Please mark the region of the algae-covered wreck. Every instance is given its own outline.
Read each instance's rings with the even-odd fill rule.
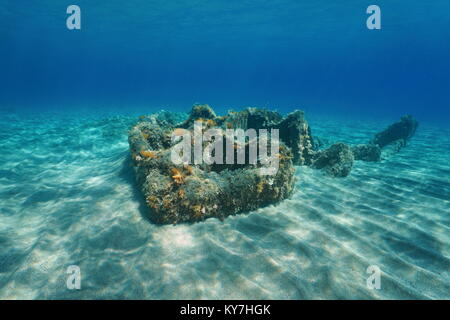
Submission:
[[[207,105],[195,105],[188,115],[165,112],[161,112],[141,117],[139,121],[129,132],[129,144],[138,185],[145,197],[152,220],[158,223],[174,223],[200,221],[210,217],[224,218],[229,215],[249,211],[278,202],[289,197],[294,189],[294,165],[303,165],[322,170],[327,174],[337,177],[345,177],[350,173],[354,160],[379,161],[382,148],[389,144],[389,128],[375,137],[383,136],[383,145],[377,144],[377,138],[365,145],[350,147],[343,143],[337,143],[321,151],[318,143],[314,141],[311,131],[302,111],[295,111],[284,117],[275,111],[252,108],[219,116]],[[215,161],[195,161],[195,151],[197,147],[208,149],[207,143],[216,143],[219,139],[225,141],[223,148],[215,146],[214,157]],[[276,164],[276,170],[270,174],[261,173],[267,162],[262,161],[260,145],[271,146],[266,158]],[[188,141],[188,148],[184,149],[183,161],[174,161],[173,150],[179,141],[178,136]],[[202,135],[213,130],[215,138],[199,141],[198,137],[188,134],[198,129]],[[244,141],[228,134],[231,129],[245,131]],[[405,142],[414,132],[409,131],[398,137],[398,126],[396,126],[394,142],[403,137]],[[243,155],[242,161],[228,162],[229,158],[236,159]],[[258,148],[252,150],[253,142],[259,139]],[[252,151],[258,161],[251,161]],[[247,134],[254,129],[255,135]],[[416,125],[410,125],[415,129]]]

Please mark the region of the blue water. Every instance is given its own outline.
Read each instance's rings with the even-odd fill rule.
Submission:
[[[195,1],[109,1],[99,4],[84,0],[72,2],[0,0],[0,255],[0,299],[53,299],[57,298],[218,299],[356,299],[450,298],[450,154],[449,107],[450,85],[450,3],[446,1],[376,1],[382,11],[382,30],[366,29],[366,1],[346,1],[344,5],[331,1]],[[418,132],[405,149],[382,163],[356,162],[350,176],[338,180],[306,167],[296,167],[296,191],[290,200],[251,213],[227,218],[223,223],[214,218],[201,223],[158,227],[147,220],[143,199],[135,184],[129,157],[127,131],[139,115],[161,110],[188,111],[194,102],[209,103],[220,113],[247,106],[271,107],[285,113],[297,108],[305,110],[314,135],[351,144],[367,142],[375,133],[408,112],[421,122]],[[67,5],[78,4],[82,12],[82,29],[74,32],[66,29]],[[67,290],[67,266],[78,265],[82,273],[82,290]],[[382,271],[380,291],[367,288],[367,266],[378,265]]]

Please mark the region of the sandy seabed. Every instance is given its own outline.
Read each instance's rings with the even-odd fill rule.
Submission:
[[[338,179],[329,177],[307,167],[297,167],[296,191],[290,200],[249,213],[230,217],[223,222],[213,219],[193,224],[158,226],[148,221],[144,201],[135,184],[128,151],[127,130],[136,120],[135,116],[93,117],[66,117],[59,115],[22,116],[8,113],[1,116],[0,163],[0,299],[296,299],[369,299],[450,298],[450,180],[450,131],[422,122],[416,135],[400,153],[380,163],[356,162],[350,177]],[[342,141],[352,144],[365,142],[390,122],[349,121],[344,126],[336,120],[314,120],[310,122],[314,134],[336,141]],[[66,268],[77,264],[81,270],[81,290],[68,290],[66,286]],[[366,268],[375,264],[382,270],[380,290],[368,290]]]

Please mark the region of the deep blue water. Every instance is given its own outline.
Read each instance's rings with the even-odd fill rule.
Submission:
[[[1,90],[0,103],[20,108],[43,108],[52,107],[72,109],[83,104],[95,109],[115,107],[121,110],[139,105],[185,110],[194,102],[208,103],[222,110],[249,105],[274,107],[288,111],[295,107],[327,113],[384,116],[388,114],[396,117],[409,111],[419,118],[444,121],[449,119],[450,47],[450,5],[447,0],[424,1],[377,1],[382,13],[382,30],[367,30],[366,23],[368,1],[347,1],[343,4],[335,1],[244,0],[218,1],[147,1],[143,0],[111,1],[95,4],[91,1],[78,0],[82,15],[82,30],[72,32],[66,28],[66,9],[70,1],[2,1],[0,2]]]
[[[377,0],[382,12],[382,30],[367,30],[367,1],[330,1],[250,0],[104,1],[0,0],[0,215],[0,299],[111,298],[155,299],[349,299],[450,298],[450,187],[449,180],[450,2],[442,0],[428,1]],[[223,222],[213,219],[191,225],[157,226],[146,220],[143,199],[135,184],[129,157],[127,132],[139,115],[159,110],[188,111],[194,102],[211,104],[219,113],[247,106],[271,107],[286,113],[298,108],[305,110],[314,135],[351,144],[364,143],[381,129],[407,112],[413,114],[421,124],[416,135],[400,153],[380,163],[356,162],[349,177],[335,180],[307,167],[296,167],[296,190],[291,199],[253,212],[228,218]],[[66,27],[66,7],[72,3],[81,6],[82,30],[69,31]],[[67,266],[78,265],[82,273],[82,290],[66,289]],[[381,290],[368,290],[366,268],[372,264],[381,267]]]

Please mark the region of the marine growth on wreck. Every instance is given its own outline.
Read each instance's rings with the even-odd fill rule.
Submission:
[[[297,110],[283,117],[280,113],[264,109],[250,108],[220,116],[208,105],[194,105],[187,117],[181,114],[162,112],[140,117],[139,122],[129,131],[129,142],[132,159],[138,185],[144,196],[149,210],[149,217],[155,222],[162,224],[199,221],[212,217],[223,219],[229,215],[246,212],[285,200],[294,192],[295,166],[309,166],[334,177],[345,177],[350,174],[354,160],[371,161],[380,161],[383,157],[400,150],[413,135],[417,127],[417,121],[410,116],[402,117],[401,121],[376,134],[373,139],[366,144],[353,146],[340,142],[334,144],[323,150],[313,136],[303,111]],[[208,141],[200,140],[189,133],[196,130],[203,134],[213,131],[215,136],[209,143],[216,143],[224,141],[223,150],[216,148],[212,155],[212,161],[196,161],[195,151],[209,149]],[[276,170],[270,174],[261,173],[264,166],[261,150],[261,142],[270,151],[266,157],[276,163]],[[183,155],[185,161],[173,161],[173,149],[181,138],[188,139],[189,144]],[[238,141],[226,134],[232,129],[248,132],[254,130],[255,136],[245,136],[244,140]],[[257,161],[251,161],[250,156],[257,149],[252,149],[253,141],[258,140]],[[277,135],[277,148],[274,152],[273,145],[274,131]],[[236,159],[243,155],[242,161],[230,163],[225,160]]]

